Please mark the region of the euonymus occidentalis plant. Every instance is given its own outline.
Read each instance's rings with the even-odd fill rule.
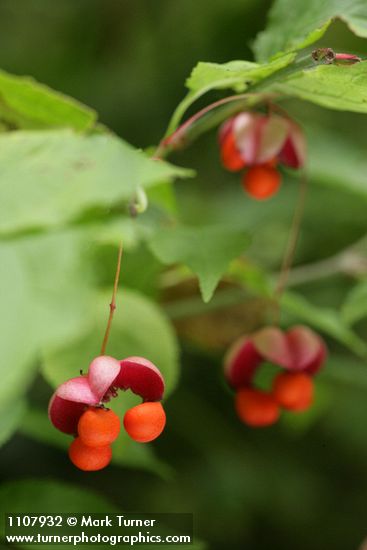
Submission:
[[[53,386],[77,374],[86,362],[62,360],[58,351],[68,339],[77,340],[79,335],[101,333],[97,320],[106,298],[86,275],[92,264],[85,251],[91,241],[116,243],[122,236],[127,252],[142,241],[161,263],[170,266],[183,265],[198,276],[203,297],[208,302],[224,274],[238,286],[227,293],[219,289],[211,304],[241,299],[241,293],[252,285],[246,280],[247,272],[240,260],[229,266],[230,262],[243,256],[250,241],[247,227],[229,219],[214,224],[191,226],[181,224],[167,204],[164,181],[192,175],[190,169],[180,169],[161,159],[184,146],[193,146],[203,133],[238,116],[288,118],[278,109],[285,98],[294,97],[328,108],[365,113],[365,61],[340,66],[341,56],[328,44],[322,46],[331,50],[332,63],[326,63],[321,53],[314,54],[313,42],[321,37],[333,17],[341,16],[359,36],[366,36],[364,12],[353,9],[353,1],[337,8],[332,1],[315,6],[310,17],[300,6],[296,22],[287,16],[287,2],[277,2],[271,14],[269,26],[256,42],[257,62],[199,63],[187,82],[189,93],[172,118],[167,133],[153,155],[137,151],[99,125],[93,111],[32,81],[2,73],[0,78],[2,132],[0,139],[0,161],[6,168],[0,176],[0,199],[1,265],[7,267],[2,274],[2,287],[10,290],[2,298],[2,308],[10,313],[4,328],[4,363],[14,367],[4,372],[3,407],[24,392],[25,382],[33,377],[32,366],[42,349],[44,375]],[[343,317],[334,311],[314,311],[312,303],[295,294],[283,293],[296,240],[292,237],[282,272],[282,283],[276,286],[272,276],[251,292],[263,293],[266,299],[269,321],[276,322],[275,302],[280,302],[284,311],[291,311],[299,320],[336,339],[362,357],[366,355],[365,345],[349,322],[356,314],[347,310]],[[159,327],[165,345],[159,346],[139,333],[137,354],[150,358],[160,367],[167,381],[168,392],[174,387],[177,364],[177,343],[166,316],[153,301],[137,293],[126,291],[127,312],[142,310],[147,326]],[[279,159],[269,158],[270,166],[258,168],[256,157],[251,159],[251,168],[245,153],[248,148],[244,145],[241,161],[247,188],[255,195],[260,193],[257,179],[247,175],[265,171],[271,190],[279,187]],[[324,171],[324,155],[317,156],[317,146],[308,142],[310,169]],[[147,194],[148,206],[145,214],[132,221],[128,210],[144,210],[143,190]],[[294,184],[302,184],[308,165],[306,161],[305,168],[290,175]],[[129,333],[126,321],[116,318],[116,332]],[[135,350],[116,350],[112,342],[114,356],[130,356]],[[343,255],[328,268],[346,269]],[[207,98],[207,105],[195,113],[195,100]],[[57,289],[46,283],[57,279],[59,273],[65,274]],[[19,330],[24,336],[21,353],[15,342]],[[173,275],[184,278],[187,273],[172,268]],[[86,345],[91,360],[99,352]],[[213,105],[210,94],[213,90],[220,96]],[[356,175],[353,185],[363,194]],[[349,259],[359,252],[347,251]],[[284,155],[281,146],[274,156]],[[84,315],[87,308],[94,310],[90,315]],[[72,365],[73,372],[68,371],[67,363]],[[291,121],[302,127],[302,121]]]

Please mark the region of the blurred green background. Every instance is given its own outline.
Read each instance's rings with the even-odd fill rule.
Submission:
[[[331,360],[318,383],[318,399],[313,414],[296,420],[291,418],[270,429],[253,431],[240,424],[233,409],[232,394],[226,389],[221,376],[221,361],[229,325],[236,324],[234,332],[244,332],[258,326],[257,301],[252,299],[233,310],[222,310],[201,320],[200,334],[194,339],[186,322],[177,322],[182,348],[182,372],[179,386],[166,403],[168,426],[163,436],[153,445],[159,458],[171,467],[163,475],[113,466],[101,472],[87,475],[76,470],[67,460],[66,453],[18,434],[1,449],[0,476],[3,483],[26,478],[51,478],[95,490],[123,510],[151,512],[181,511],[194,513],[196,535],[213,549],[290,550],[356,550],[367,535],[366,509],[367,495],[367,365],[330,339]],[[96,108],[102,122],[135,146],[145,148],[158,142],[175,107],[184,94],[184,81],[198,60],[222,62],[234,59],[252,59],[251,44],[257,32],[264,27],[270,2],[261,0],[61,0],[51,3],[44,0],[2,0],[0,4],[0,67],[15,74],[27,74]],[[269,203],[260,205],[245,199],[235,177],[224,172],[219,163],[215,132],[201,138],[191,149],[173,156],[175,163],[196,168],[199,174],[195,180],[177,184],[177,201],[181,219],[193,223],[204,220],[246,219],[254,237],[248,257],[271,271],[278,270],[296,195],[296,183],[288,178],[280,194]],[[367,229],[366,206],[356,194],[330,188],[327,181],[312,181],[296,263],[300,265],[317,263],[348,248],[365,235]],[[305,127],[328,129],[332,136],[346,138],[351,148],[366,148],[366,118],[362,115],[328,111],[293,100],[286,105],[290,113]],[[356,280],[337,266],[324,278],[321,264],[321,275],[295,270],[293,280],[298,292],[320,307],[338,308]],[[367,43],[354,37],[341,22],[333,24],[321,43],[326,46],[363,54]],[[125,284],[153,293],[150,282],[135,275],[134,262],[154,262],[148,251],[140,251],[126,260]],[[29,400],[45,408],[52,389],[39,377],[30,389]],[[115,249],[100,250],[100,281],[109,281],[114,268]],[[362,339],[367,333],[367,325],[362,319],[357,328]],[[359,376],[334,376],[333,371],[346,373],[349,367]],[[222,95],[213,93],[212,100]]]

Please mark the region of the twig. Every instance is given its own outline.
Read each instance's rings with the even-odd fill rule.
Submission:
[[[217,107],[230,103],[238,101],[243,101],[248,99],[252,96],[257,96],[258,94],[243,93],[231,96],[221,99],[203,108],[192,116],[182,124],[171,134],[161,140],[153,156],[154,159],[161,159],[166,153],[166,152],[170,147],[175,148],[184,137],[188,128],[202,117]]]
[[[296,204],[288,240],[283,259],[279,277],[274,293],[275,304],[277,312],[276,313],[277,318],[279,318],[280,299],[288,281],[289,274],[294,258],[298,241],[304,210],[307,187],[308,180],[306,174],[302,173],[300,181],[298,199]]]

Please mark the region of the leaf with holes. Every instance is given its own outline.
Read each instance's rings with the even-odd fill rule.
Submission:
[[[147,187],[178,177],[187,177],[192,175],[192,171],[179,168],[162,161],[155,161],[117,137],[105,134],[85,136],[66,130],[44,131],[14,132],[0,136],[0,234],[12,233],[37,228],[51,227],[69,222],[92,208],[108,208],[120,201],[130,201],[138,186]]]

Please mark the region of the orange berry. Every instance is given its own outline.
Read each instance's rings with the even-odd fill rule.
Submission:
[[[235,140],[233,132],[229,132],[224,139],[221,145],[221,161],[223,165],[227,170],[235,172],[241,169],[245,166],[245,161],[240,154],[236,146]]]
[[[235,408],[240,419],[246,424],[253,427],[265,427],[273,424],[278,420],[280,412],[279,407],[271,394],[258,390],[247,388],[245,388],[238,391],[235,397]]]
[[[271,197],[273,195],[278,191],[281,181],[281,175],[275,167],[264,165],[258,165],[250,168],[244,176],[243,181],[243,187],[252,197],[258,200],[264,200]]]
[[[85,445],[92,447],[100,447],[105,446],[115,441],[119,434],[120,430],[120,418],[111,410],[101,408],[89,407],[83,414],[79,420],[78,425],[78,433],[81,440]]]
[[[108,445],[101,447],[90,447],[84,444],[78,436],[71,444],[69,448],[69,457],[72,463],[81,470],[88,471],[95,471],[100,470],[107,466],[110,462],[112,457],[112,448]]]
[[[160,402],[145,402],[130,409],[126,412],[123,420],[124,426],[129,436],[136,441],[143,443],[145,442],[149,442],[157,438],[162,432],[166,423],[166,414]]]
[[[277,375],[273,382],[273,396],[279,405],[286,409],[294,411],[302,411],[307,409],[311,405],[313,400],[314,386],[313,382],[310,376],[301,372],[285,372]]]

